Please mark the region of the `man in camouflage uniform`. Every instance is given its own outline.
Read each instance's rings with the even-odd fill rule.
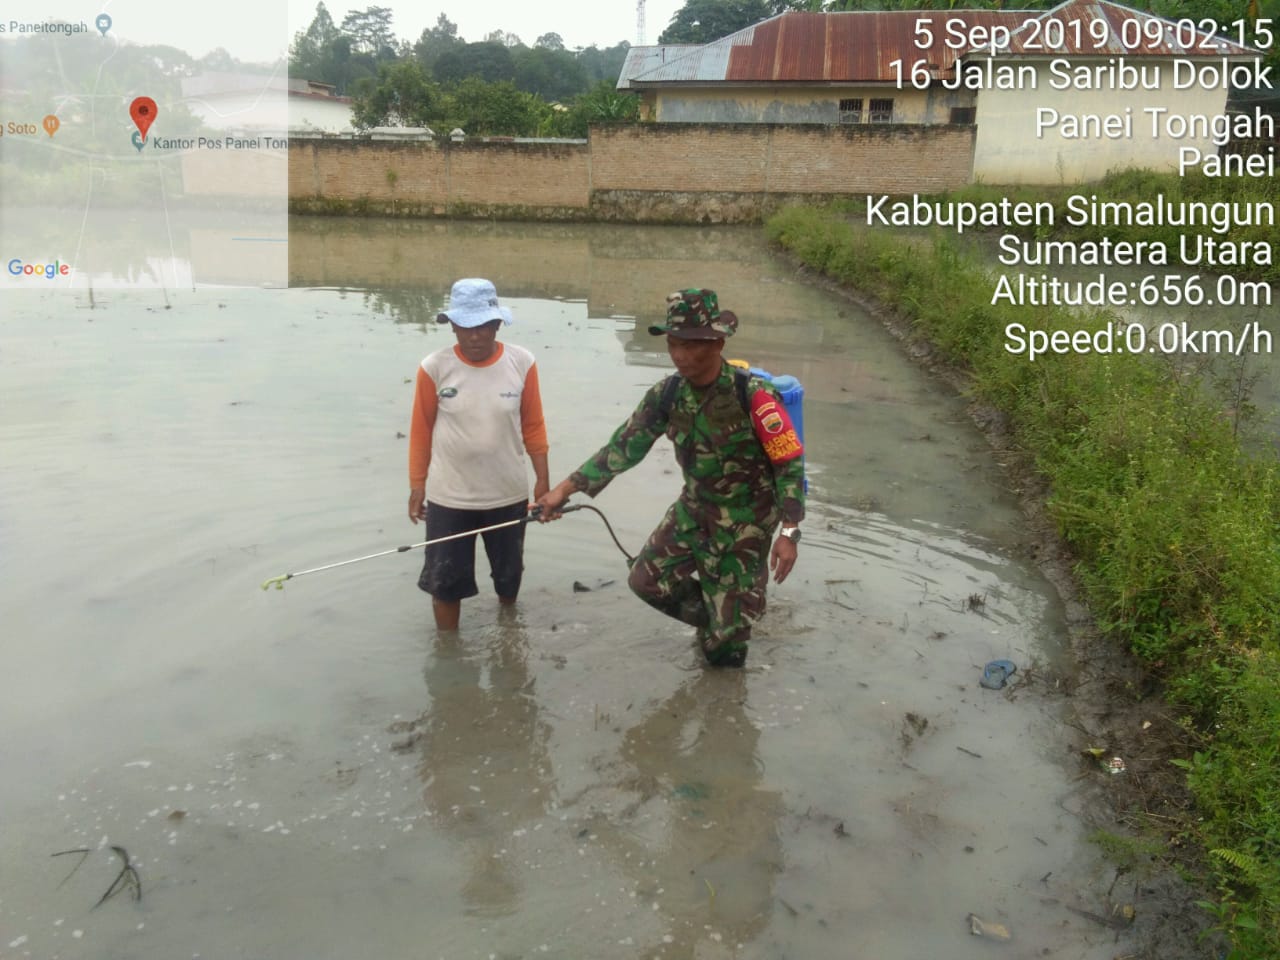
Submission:
[[[767,380],[738,371],[721,358],[725,339],[736,331],[738,320],[732,312],[720,310],[713,290],[689,289],[668,296],[666,323],[648,328],[652,335],[664,335],[678,375],[655,384],[610,441],[571,475],[536,501],[550,520],[573,492],[582,491],[594,498],[616,476],[639,463],[663,433],[672,440],[685,487],[646,543],[631,570],[628,584],[639,597],[663,613],[697,628],[699,643],[709,663],[716,666],[743,666],[752,624],[763,614],[769,570],[782,583],[794,565],[804,504],[804,472],[801,446],[775,388]],[[771,539],[781,520],[781,536]]]

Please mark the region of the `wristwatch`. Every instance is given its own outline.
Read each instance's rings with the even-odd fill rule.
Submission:
[[[787,538],[794,544],[798,544],[801,538],[801,532],[799,526],[790,526],[792,527],[783,526],[779,532],[780,536]]]

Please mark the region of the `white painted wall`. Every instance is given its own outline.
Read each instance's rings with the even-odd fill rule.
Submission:
[[[893,123],[946,123],[950,112],[941,112],[941,107],[934,108],[934,97],[925,92],[884,86],[828,86],[811,84],[790,86],[692,87],[659,89],[652,94],[656,103],[656,121],[663,122],[727,123],[839,123],[839,100],[846,98],[863,98],[863,122],[867,122],[871,98],[888,98],[894,101]],[[972,95],[946,98],[960,105],[972,105]]]
[[[290,96],[288,104],[289,121],[289,129],[308,128],[335,133],[352,128],[352,104],[335,101],[313,98]]]
[[[290,128],[305,128],[334,133],[352,129],[352,104],[336,98],[314,95],[313,85],[304,80],[281,77],[211,71],[182,81],[183,104],[210,129],[284,134]]]
[[[1068,184],[1099,179],[1111,170],[1126,167],[1145,167],[1161,171],[1176,171],[1180,147],[1197,147],[1208,157],[1218,152],[1210,138],[1175,140],[1150,136],[1150,120],[1143,107],[1163,107],[1179,114],[1217,115],[1225,111],[1226,91],[1200,89],[1174,90],[1171,67],[1161,71],[1162,89],[1123,91],[1109,88],[1096,90],[1052,89],[1047,64],[1041,64],[1037,72],[1037,89],[983,90],[978,93],[974,166],[974,180],[997,184]],[[1057,130],[1047,130],[1037,139],[1036,117],[1038,108],[1053,108],[1063,115],[1132,113],[1132,137],[1064,139]]]
[[[282,89],[269,89],[260,91],[240,91],[190,96],[184,99],[185,106],[209,128],[215,130],[254,130],[282,132],[287,129],[288,109],[286,103],[286,91]]]

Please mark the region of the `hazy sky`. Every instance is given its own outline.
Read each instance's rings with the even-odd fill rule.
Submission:
[[[550,32],[559,33],[568,49],[595,44],[601,48],[614,45],[623,40],[636,44],[636,0],[555,0],[543,3],[520,0],[418,0],[397,3],[393,0],[372,0],[362,3],[349,3],[344,0],[326,0],[327,9],[338,24],[351,9],[362,10],[372,5],[391,7],[394,12],[393,27],[398,37],[416,40],[424,28],[434,26],[438,15],[443,13],[458,26],[459,36],[470,42],[479,41],[495,29],[517,34],[525,44],[532,46],[538,36]],[[647,43],[654,43],[684,0],[647,0],[645,14]],[[314,16],[317,0],[288,0],[291,31],[304,30]]]
[[[6,21],[40,22],[55,19],[93,24],[101,12],[113,18],[109,33],[129,42],[169,44],[199,57],[220,46],[242,61],[268,62],[285,55],[294,33],[304,30],[314,17],[317,0],[219,0],[187,4],[168,0],[50,0],[40,4],[0,3],[0,16]],[[459,35],[468,42],[480,41],[494,29],[516,34],[529,46],[543,33],[558,32],[569,49],[580,46],[610,47],[621,41],[636,42],[636,0],[554,0],[544,3],[521,0],[376,0],[351,4],[344,0],[325,2],[334,21],[339,24],[348,12],[376,5],[393,9],[392,27],[397,37],[413,41],[443,13],[458,26]],[[684,0],[646,0],[646,41],[653,44]]]

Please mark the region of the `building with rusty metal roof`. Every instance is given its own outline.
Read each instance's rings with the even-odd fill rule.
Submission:
[[[663,123],[976,124],[973,178],[993,182],[1057,183],[1094,179],[1114,168],[1132,166],[1188,170],[1217,151],[1195,118],[1222,115],[1233,81],[1259,75],[1259,51],[1204,32],[1193,21],[1165,19],[1106,0],[1069,0],[1048,11],[969,10],[929,11],[786,12],[708,44],[631,48],[617,87],[640,95],[642,117]]]

